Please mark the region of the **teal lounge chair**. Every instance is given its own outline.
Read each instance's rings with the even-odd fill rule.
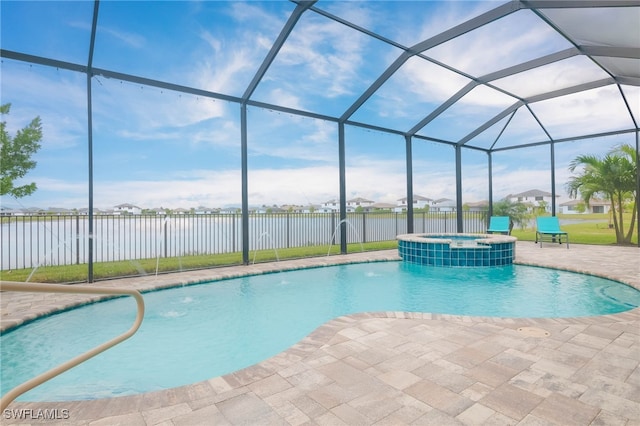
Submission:
[[[510,235],[510,218],[507,216],[491,216],[489,226],[486,232],[491,234],[496,233]]]
[[[536,217],[536,233],[535,242],[540,241],[540,247],[542,247],[543,240],[545,239],[551,242],[557,242],[562,245],[563,236],[568,250],[569,246],[569,238],[568,233],[561,230],[560,227],[558,218],[554,216],[549,217]]]

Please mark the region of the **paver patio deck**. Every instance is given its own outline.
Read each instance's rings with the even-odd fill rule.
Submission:
[[[553,319],[490,318],[398,312],[368,313],[339,317],[325,324],[290,349],[256,365],[234,373],[174,389],[112,399],[49,403],[12,402],[10,410],[26,409],[22,421],[11,411],[2,414],[2,424],[45,422],[30,418],[47,409],[67,410],[69,417],[59,422],[72,425],[205,425],[266,424],[395,425],[402,424],[447,425],[640,425],[640,308],[620,314],[592,317]],[[640,289],[640,252],[639,248],[574,245],[568,250],[563,246],[546,244],[541,248],[531,242],[517,242],[516,262],[583,272],[619,280]],[[97,283],[101,286],[122,286],[146,289],[261,272],[338,263],[398,259],[395,250],[234,267]],[[85,301],[87,296],[21,294],[5,292],[1,294],[2,330],[39,315]]]

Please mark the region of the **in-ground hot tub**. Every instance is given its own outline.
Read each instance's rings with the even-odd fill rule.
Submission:
[[[427,265],[450,267],[466,267],[499,266],[512,264],[515,256],[515,243],[517,239],[511,236],[490,234],[440,233],[430,234],[406,234],[397,236],[399,255],[404,261]]]

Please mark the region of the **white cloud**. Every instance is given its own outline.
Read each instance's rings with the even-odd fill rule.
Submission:
[[[249,203],[253,205],[272,204],[316,204],[335,197],[338,192],[338,182],[337,167],[325,166],[316,166],[305,168],[271,169],[257,169],[249,172]]]
[[[94,90],[94,128],[97,133],[114,133],[123,138],[132,140],[167,141],[174,140],[182,143],[195,144],[205,141],[210,144],[228,146],[233,143],[233,139],[239,140],[239,131],[234,124],[237,117],[228,117],[228,104],[223,101],[136,85],[108,79],[100,79],[100,83]],[[206,123],[215,121],[215,125]]]
[[[41,119],[43,128],[43,143],[50,149],[65,149],[86,141],[86,81],[81,74],[34,66],[27,66],[3,60],[1,85],[2,95],[2,103],[11,103],[12,107],[7,120],[7,130],[12,134],[19,129],[25,126],[38,115]]]
[[[617,87],[612,85],[535,103],[530,105],[532,109],[552,136],[558,138],[632,128],[633,124],[625,105],[621,98]]]
[[[539,142],[549,140],[549,138],[544,132],[534,117],[526,107],[520,107],[509,123],[497,142],[496,147],[502,147],[506,145],[514,145]],[[501,130],[507,120],[506,119],[499,124]]]
[[[557,35],[528,12],[525,12],[500,20],[499,24],[490,24],[427,51],[424,54],[473,75],[477,76],[525,61],[531,57],[532,53],[550,49],[549,44],[558,44]],[[419,103],[441,104],[469,82],[467,78],[422,59],[415,57],[407,61],[379,92],[378,111],[386,116],[407,116],[407,111],[418,109],[425,111],[423,118],[432,110],[421,107]],[[429,23],[423,31],[423,40],[437,34],[436,28],[442,31],[475,15],[467,7],[463,8],[452,2],[436,14],[438,21]],[[484,87],[480,87],[473,90],[458,102],[457,105],[494,106],[507,106],[517,101],[495,90]],[[529,31],[523,32],[522,27],[528,27]],[[486,4],[477,7],[486,8]]]
[[[278,15],[249,2],[231,2],[228,7],[220,12],[226,13],[229,20],[237,23],[236,27],[228,25],[222,25],[216,29],[217,33],[207,27],[200,30],[200,38],[205,41],[209,49],[194,56],[199,58],[189,72],[189,80],[193,82],[193,86],[216,92],[238,96],[242,95],[274,42],[285,21],[284,17]]]
[[[267,99],[265,99],[266,102],[277,105],[282,105],[291,108],[301,110],[305,109],[302,102],[300,97],[287,89],[279,87],[280,88],[275,88],[269,92]]]
[[[213,38],[209,33],[204,32],[202,37],[207,40],[212,49],[212,53],[205,53],[202,60],[198,62],[190,73],[190,79],[196,87],[219,93],[241,95],[250,80],[247,76],[255,72],[258,68],[260,55],[263,49],[255,49],[261,45],[252,48],[240,43],[235,46],[225,46],[221,48],[224,42]]]
[[[87,206],[88,202],[88,187],[86,182],[75,182],[56,178],[42,177],[32,178],[28,174],[23,181],[28,182],[35,181],[37,185],[37,190],[33,195],[18,199],[10,198],[3,198],[2,205],[14,205],[18,208],[29,208],[33,207],[42,208],[54,207],[67,208],[79,208]],[[21,184],[19,181],[15,184]]]
[[[171,170],[165,177],[152,180],[100,180],[95,183],[94,196],[96,207],[105,209],[126,202],[146,208],[163,206],[169,208],[190,208],[202,205],[210,207],[240,206],[241,179],[239,170],[196,170]],[[306,167],[264,168],[250,168],[249,173],[249,205],[296,204],[318,204],[330,199],[337,198],[339,194],[338,165],[319,165]],[[373,159],[362,156],[349,162],[346,172],[347,198],[364,197],[377,202],[395,203],[399,199],[406,196],[406,179],[403,160],[393,160]],[[496,200],[509,194],[536,188],[550,191],[550,171],[533,163],[528,167],[514,167],[499,160],[494,163],[493,193]],[[24,200],[23,205],[43,207],[51,206],[72,208],[86,206],[87,183],[45,178],[38,180],[39,191],[35,195]],[[414,193],[435,199],[440,198],[455,199],[455,172],[445,164],[418,162],[414,166]],[[463,178],[463,202],[484,200],[488,198],[486,170],[482,165],[467,165]],[[558,196],[565,197],[564,184],[570,175],[564,166],[556,170]]]
[[[480,112],[489,108],[493,108],[498,107],[505,108],[515,103],[517,99],[497,91],[486,86],[477,86],[463,97],[457,104],[461,105],[461,107],[466,109],[473,108],[474,111]]]
[[[435,10],[418,15],[416,18],[424,20],[416,32],[419,36],[417,42],[425,40],[456,26],[497,6],[497,2],[470,2],[453,1],[449,2],[437,2]],[[404,28],[398,28],[397,31],[402,32]]]
[[[606,73],[585,56],[578,56],[530,70],[497,80],[491,83],[497,86],[524,98],[588,82],[606,78],[609,76]]]
[[[99,26],[99,34],[106,34],[112,38],[119,41],[126,46],[131,48],[140,49],[145,47],[146,41],[145,37],[139,34],[132,32],[126,31],[116,28],[111,27]]]
[[[273,13],[269,13],[268,11],[252,1],[236,1],[234,2],[230,2],[230,7],[227,11],[230,18],[242,24],[241,27],[245,30],[247,25],[254,25],[257,23],[263,29],[268,28],[272,30],[281,28],[285,21],[285,17]],[[294,5],[291,5],[291,10],[293,10]]]
[[[96,183],[95,194],[95,205],[104,208],[109,208],[121,203],[128,202],[144,208],[164,207],[171,208],[189,208],[201,205],[211,207],[232,204],[240,204],[240,171],[210,171],[204,170],[202,171],[187,171],[191,178],[175,178],[176,172],[172,173],[166,179],[150,181],[135,180],[123,181],[101,181]]]
[[[413,57],[407,61],[392,80],[393,87],[390,91],[402,92],[407,91],[415,96],[407,97],[407,101],[414,101],[415,97],[424,102],[431,102],[440,103],[446,100],[469,82],[469,79],[418,57]]]
[[[428,56],[448,64],[460,70],[475,76],[480,76],[531,59],[540,54],[549,53],[559,49],[569,47],[569,44],[531,12],[527,11],[519,11],[499,20],[483,26],[424,52]]]
[[[276,60],[267,73],[265,82],[277,82],[278,86],[292,87],[294,83],[296,92],[303,94],[308,97],[329,99],[353,93],[352,83],[360,78],[359,73],[364,65],[363,54],[369,42],[366,37],[359,33],[335,22],[313,14],[305,14],[283,46]]]
[[[248,140],[249,156],[265,156],[284,160],[287,164],[294,164],[298,161],[309,161],[332,164],[336,164],[338,148],[337,135],[337,126],[333,123],[317,120],[264,111],[258,111],[252,110]]]
[[[526,169],[511,170],[497,173],[493,179],[493,190],[495,199],[501,199],[510,194],[522,192],[532,189],[538,189],[550,192],[550,175],[549,170],[535,169]]]

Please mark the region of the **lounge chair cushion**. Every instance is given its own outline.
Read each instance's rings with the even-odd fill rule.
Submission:
[[[486,233],[495,233],[510,234],[510,218],[507,216],[491,216],[489,226]]]
[[[542,241],[545,239],[552,242],[557,242],[561,244],[564,237],[568,249],[569,245],[569,240],[568,233],[560,229],[559,220],[555,215],[550,217],[536,217],[536,244],[539,240],[542,247]]]

